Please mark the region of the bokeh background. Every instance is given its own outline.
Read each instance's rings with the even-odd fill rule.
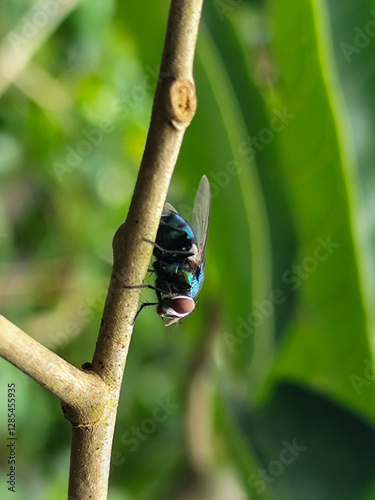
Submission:
[[[196,311],[182,323],[166,329],[151,307],[137,318],[123,384],[114,444],[109,499],[246,500],[369,500],[375,498],[375,404],[374,323],[375,173],[374,166],[375,74],[375,2],[368,0],[205,0],[194,71],[198,97],[198,112],[187,132],[167,199],[188,219],[201,175],[208,175],[213,193],[205,282]],[[168,0],[134,2],[58,0],[3,0],[0,7],[0,313],[77,367],[91,359],[110,276],[112,236],[127,214],[145,141],[169,7]],[[0,363],[0,498],[55,500],[66,499],[69,459],[69,427],[55,398],[2,359]],[[17,493],[7,492],[7,383],[17,383]],[[142,299],[153,300],[151,290]]]

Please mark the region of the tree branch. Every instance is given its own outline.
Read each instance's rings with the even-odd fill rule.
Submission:
[[[116,232],[113,242],[113,268],[102,320],[92,364],[86,362],[84,371],[79,370],[40,344],[0,315],[0,354],[62,400],[65,416],[72,422],[69,498],[76,500],[92,499],[103,500],[107,498],[108,480],[113,436],[122,379],[141,290],[126,288],[126,285],[141,285],[145,279],[153,248],[146,240],[154,241],[174,168],[176,163],[184,133],[196,111],[196,99],[192,68],[203,0],[171,0],[171,4],[158,84],[156,90],[148,135],[139,173],[127,219]]]
[[[100,404],[103,404],[107,390],[105,383],[95,374],[81,371],[36,341],[0,314],[0,355],[59,398],[63,404],[72,408],[72,419],[85,421],[100,412]],[[92,399],[86,398],[89,393]]]
[[[192,67],[201,10],[203,0],[172,0],[162,60],[147,140],[133,197],[126,222],[118,229],[113,242],[114,262],[111,280],[98,341],[93,360],[93,369],[109,383],[122,375],[122,365],[126,359],[123,349],[127,351],[130,341],[128,334],[132,331],[132,325],[138,306],[140,290],[125,289],[124,285],[137,285],[142,284],[146,275],[152,252],[152,246],[144,240],[154,241],[174,168],[176,163],[185,130],[193,118],[196,108],[196,98]],[[115,359],[114,363],[103,367],[100,361],[104,358],[108,360]]]
[[[176,163],[185,130],[193,118],[196,108],[195,86],[192,71],[197,36],[203,0],[172,0],[159,76],[148,135],[134,194],[126,221],[117,231],[113,241],[113,269],[98,339],[91,367],[109,386],[109,411],[106,418],[97,423],[89,430],[73,428],[69,495],[78,500],[89,498],[101,499],[106,497],[107,482],[116,414],[122,379],[133,328],[133,322],[138,308],[140,289],[123,288],[127,285],[141,285],[145,279],[153,248],[145,239],[154,241],[174,168]],[[92,442],[101,443],[98,452],[89,453],[93,446]],[[86,450],[85,454],[77,454],[77,449]]]

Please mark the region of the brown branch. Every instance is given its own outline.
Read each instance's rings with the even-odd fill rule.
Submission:
[[[72,417],[74,414],[74,420],[84,420],[97,413],[99,418],[100,407],[104,401],[107,390],[105,383],[96,375],[92,373],[86,373],[78,369],[36,341],[0,314],[0,355],[59,398],[63,404],[72,408]],[[91,398],[87,398],[87,394],[91,394]]]
[[[196,111],[196,98],[192,69],[197,36],[203,0],[171,0],[171,5],[158,83],[155,95],[149,131],[139,173],[127,219],[116,232],[113,242],[114,263],[101,325],[92,364],[86,364],[84,371],[79,370],[40,344],[0,315],[0,355],[29,375],[40,384],[61,399],[66,417],[72,422],[70,479],[69,484],[69,498],[76,500],[92,499],[103,500],[107,498],[112,442],[122,378],[140,295],[140,289],[128,289],[125,285],[139,285],[144,282],[152,252],[152,246],[144,240],[154,241],[173,171],[176,163],[184,133]]]
[[[109,388],[108,415],[89,429],[73,428],[70,482],[69,495],[78,500],[89,498],[105,499],[116,413],[123,373],[132,333],[133,323],[139,302],[140,290],[124,288],[124,285],[141,285],[146,275],[152,252],[152,246],[144,240],[154,240],[185,130],[193,118],[196,108],[195,88],[192,71],[197,35],[203,0],[172,0],[163,54],[148,135],[134,194],[126,221],[117,231],[113,241],[114,264],[101,326],[92,364],[92,370],[103,378]],[[93,453],[93,446],[100,448]],[[77,453],[80,448],[86,453]]]

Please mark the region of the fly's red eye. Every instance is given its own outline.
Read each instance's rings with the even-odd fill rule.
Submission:
[[[194,310],[195,306],[195,302],[189,297],[179,297],[171,299],[170,305],[177,314],[182,315],[186,315],[190,313]]]

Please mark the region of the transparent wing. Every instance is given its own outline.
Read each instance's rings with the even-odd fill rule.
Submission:
[[[201,180],[198,188],[194,203],[192,226],[198,242],[198,253],[196,261],[198,264],[202,259],[206,244],[209,224],[211,203],[211,191],[209,182],[207,177],[204,175]]]
[[[165,203],[163,210],[163,214],[176,213],[178,213],[176,209],[169,203]]]

